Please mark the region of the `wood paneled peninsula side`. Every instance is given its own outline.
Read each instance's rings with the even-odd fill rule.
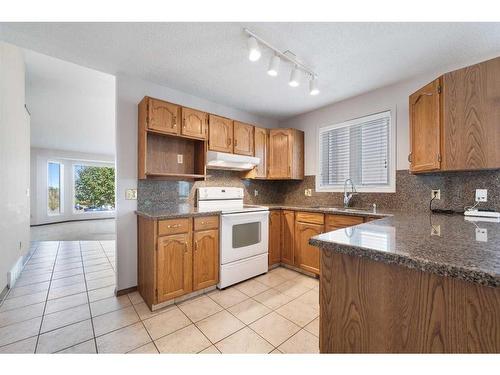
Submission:
[[[318,235],[310,239],[310,244],[320,248],[320,352],[325,353],[499,353],[500,347],[500,224],[486,221],[472,222],[459,215],[444,215],[395,212],[392,216],[362,224]]]

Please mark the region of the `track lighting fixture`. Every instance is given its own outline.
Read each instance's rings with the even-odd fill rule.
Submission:
[[[257,41],[255,37],[251,36],[248,39],[249,59],[250,61],[254,62],[259,60],[261,56],[261,52]]]
[[[318,77],[316,73],[312,71],[309,67],[297,60],[294,54],[288,50],[283,52],[274,47],[251,31],[245,28],[243,31],[248,35],[248,40],[249,60],[253,62],[259,60],[262,54],[260,49],[261,45],[273,51],[273,55],[271,58],[267,71],[268,75],[274,77],[278,75],[281,61],[285,61],[292,65],[292,69],[289,81],[289,86],[294,87],[298,87],[300,84],[301,76],[303,75],[310,78],[309,85],[309,94],[314,96],[319,94],[318,83]]]

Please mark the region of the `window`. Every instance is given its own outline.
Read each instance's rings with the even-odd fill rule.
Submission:
[[[61,214],[62,210],[61,204],[62,178],[62,165],[57,162],[47,162],[47,209],[48,215],[57,215]]]
[[[109,211],[114,211],[115,207],[115,171],[113,167],[76,164],[73,167],[74,197],[74,213],[83,213]]]
[[[395,192],[395,164],[391,157],[395,152],[393,143],[394,137],[392,131],[390,111],[387,111],[319,129],[319,166],[316,181],[316,191],[342,191],[346,179],[350,178],[359,192]]]

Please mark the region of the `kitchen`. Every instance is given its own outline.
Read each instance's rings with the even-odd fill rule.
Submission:
[[[299,57],[287,50],[295,44],[283,37],[290,26],[298,33],[347,30],[365,36],[358,38],[368,50],[369,32],[380,33],[370,53],[394,42],[382,38],[402,26],[320,24],[272,25],[255,23],[166,24],[162,34],[183,34],[176,43],[190,45],[204,30],[217,42],[227,33],[231,60],[239,59],[233,71],[215,73],[192,84],[177,60],[156,76],[140,77],[125,71],[116,73],[116,287],[112,296],[87,302],[92,316],[72,321],[60,329],[89,323],[91,335],[78,337],[76,330],[62,339],[40,330],[11,340],[0,325],[0,351],[19,350],[21,341],[32,352],[223,354],[472,353],[498,353],[500,349],[500,145],[500,46],[495,40],[499,24],[469,25],[415,25],[415,30],[400,28],[406,42],[413,40],[430,54],[445,45],[449,52],[445,62],[424,59],[420,53],[403,50],[426,66],[422,70],[395,62],[390,80],[383,59],[367,69],[374,80],[355,90],[347,78],[343,82],[346,95],[334,93],[328,61],[334,53],[302,49]],[[54,28],[84,34],[102,26],[24,24],[4,26],[4,40],[34,49]],[[113,40],[130,27],[141,41],[154,29],[152,25],[106,25]],[[62,58],[70,32],[52,40],[42,52]],[[447,36],[433,44],[426,35],[414,40],[416,34],[432,27]],[[177,85],[168,86],[165,73],[176,64],[180,73],[171,80]],[[226,88],[202,86],[203,79],[225,82]],[[469,47],[482,37],[491,43],[475,50]],[[79,63],[76,46],[68,51],[67,59]],[[2,315],[17,310],[6,297]],[[53,254],[55,249],[41,246],[34,254]],[[101,313],[94,315],[95,303],[103,300]],[[204,59],[219,59],[203,49]],[[42,311],[42,324],[53,313]],[[202,66],[203,58],[187,63]],[[241,98],[234,98],[234,90],[240,90]],[[277,106],[270,110],[266,99]],[[242,80],[232,86],[235,75]]]

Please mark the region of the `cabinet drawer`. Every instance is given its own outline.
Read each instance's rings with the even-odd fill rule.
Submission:
[[[194,220],[194,230],[196,231],[210,229],[215,229],[219,227],[219,217],[217,216],[209,216],[205,217],[196,217]]]
[[[326,220],[326,224],[330,227],[342,228],[355,225],[360,224],[364,222],[364,218],[362,217],[357,216],[339,215],[327,215]]]
[[[158,234],[159,236],[190,232],[191,218],[183,218],[181,219],[162,220],[158,222]]]
[[[300,222],[316,224],[324,224],[324,215],[320,213],[302,212],[298,212],[296,215],[296,221]]]

